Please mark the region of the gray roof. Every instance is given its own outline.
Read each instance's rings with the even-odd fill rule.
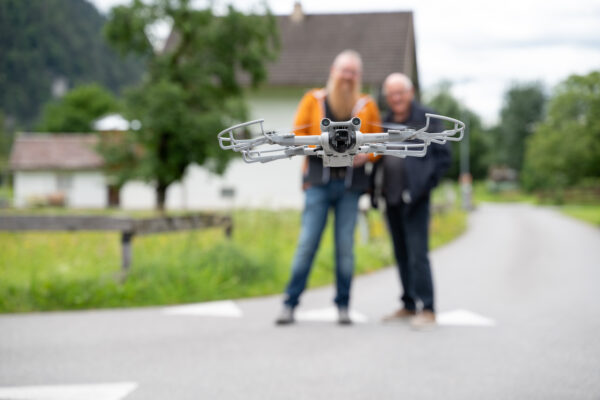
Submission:
[[[388,74],[395,72],[403,72],[412,79],[417,91],[419,87],[413,20],[412,11],[401,12],[337,14],[303,14],[299,20],[287,15],[276,17],[280,33],[281,47],[278,59],[268,65],[268,84],[274,86],[322,86],[327,79],[333,58],[342,51],[348,49],[353,49],[359,52],[363,58],[363,83],[371,85],[379,86]],[[177,32],[172,31],[164,48],[169,49],[177,45],[179,38]],[[247,83],[248,75],[240,74],[241,81]]]
[[[295,21],[289,16],[277,16],[281,39],[281,50],[279,59],[269,67],[268,83],[272,85],[323,85],[328,76],[331,63],[337,54],[346,49],[354,49],[362,55],[364,65],[363,82],[372,85],[380,85],[387,75],[393,72],[403,72],[413,79],[418,88],[415,43],[412,12],[389,12],[383,13],[331,14],[305,14],[300,21]]]
[[[98,142],[98,137],[93,134],[22,134],[14,140],[10,158],[10,167],[12,171],[23,170],[69,170],[96,169],[103,166],[103,158],[96,152],[95,147]]]

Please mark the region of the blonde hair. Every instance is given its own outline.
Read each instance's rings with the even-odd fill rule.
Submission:
[[[338,54],[335,58],[332,64],[334,67],[338,65],[342,59],[347,58],[352,58],[356,60],[359,66],[361,73],[362,71],[363,64],[362,62],[362,58],[358,52],[352,49],[346,49]]]
[[[326,88],[328,99],[328,103],[334,115],[338,118],[347,118],[351,116],[355,105],[359,98],[362,85],[362,60],[360,54],[354,50],[349,49],[343,51],[336,56],[331,67],[331,72],[327,81]],[[345,93],[339,90],[339,80],[333,78],[333,72],[344,60],[352,60],[356,62],[359,70],[351,93]]]

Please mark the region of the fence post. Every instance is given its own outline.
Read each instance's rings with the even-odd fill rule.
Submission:
[[[122,231],[121,234],[122,261],[122,272],[125,274],[129,272],[130,267],[132,259],[132,249],[131,244],[134,234],[133,232],[127,231]]]
[[[225,223],[225,234],[228,239],[231,239],[233,234],[233,222],[230,216]]]

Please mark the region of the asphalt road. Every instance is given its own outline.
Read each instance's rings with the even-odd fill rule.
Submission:
[[[600,399],[600,230],[562,215],[555,211],[526,205],[483,205],[470,216],[468,232],[452,243],[432,253],[439,315],[446,323],[428,332],[413,331],[408,324],[382,324],[379,319],[396,307],[399,287],[395,269],[390,268],[355,280],[352,306],[366,321],[346,328],[327,321],[302,321],[291,327],[276,327],[272,322],[280,307],[280,296],[217,304],[227,316],[187,315],[168,313],[172,309],[158,308],[27,314],[0,316],[0,399],[55,400],[188,399]],[[331,287],[306,292],[300,308],[318,320],[332,304]],[[116,394],[64,394],[72,385],[130,383],[129,389]],[[40,384],[51,389],[32,392]],[[28,395],[22,386],[33,386]]]

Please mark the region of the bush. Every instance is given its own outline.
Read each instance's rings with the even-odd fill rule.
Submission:
[[[525,188],[529,190],[553,190],[560,194],[564,189],[582,184],[586,181],[600,177],[600,72],[593,72],[585,76],[572,76],[559,85],[554,96],[550,101],[548,114],[527,142],[526,156],[522,179]]]

